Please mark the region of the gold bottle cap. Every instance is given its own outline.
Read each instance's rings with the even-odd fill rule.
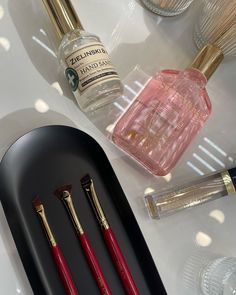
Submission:
[[[234,194],[236,192],[233,181],[232,180],[230,173],[227,171],[223,171],[221,174],[222,178],[226,188],[228,195]]]
[[[55,27],[56,31],[60,38],[61,40],[65,34],[69,32],[78,28],[82,30],[83,30],[83,27],[73,6],[70,0],[42,0],[45,6],[49,16],[51,20]]]
[[[206,77],[207,81],[215,71],[222,61],[224,57],[222,50],[218,47],[214,45],[210,44],[208,44],[200,51],[192,63],[189,67],[189,68],[193,68],[197,69],[203,73]]]

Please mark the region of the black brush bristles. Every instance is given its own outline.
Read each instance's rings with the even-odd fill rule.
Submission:
[[[82,177],[80,181],[81,181],[81,184],[84,189],[86,186],[91,184],[92,180],[91,176],[88,174],[87,174],[83,177]]]

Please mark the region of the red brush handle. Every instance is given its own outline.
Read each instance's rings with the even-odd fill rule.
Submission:
[[[139,292],[127,264],[115,236],[111,228],[107,229],[103,229],[103,232],[104,238],[115,265],[123,284],[126,294],[131,295],[139,295]]]
[[[53,256],[55,262],[62,281],[67,294],[70,295],[79,295],[75,285],[72,278],[71,274],[64,257],[58,245],[51,247]]]
[[[80,235],[80,240],[87,259],[91,269],[94,277],[96,281],[101,294],[104,295],[112,295],[111,291],[108,285],[104,276],[101,268],[98,262],[94,252],[88,238],[86,234],[85,233]]]

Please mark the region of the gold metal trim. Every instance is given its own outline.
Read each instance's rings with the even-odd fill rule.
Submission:
[[[89,187],[84,187],[84,189],[87,195],[88,196],[94,210],[96,216],[101,225],[104,229],[109,229],[110,227],[110,226],[107,220],[101,205],[99,201],[98,197],[96,193],[92,179],[91,180],[90,178],[91,182],[89,185]]]
[[[62,39],[65,34],[78,28],[79,29],[83,30],[83,27],[73,6],[70,0],[42,0],[44,4],[48,14],[51,20],[60,39]]]
[[[150,195],[146,195],[145,198],[146,207],[147,207],[149,214],[151,217],[152,218],[159,218],[157,207],[154,201],[152,196]]]
[[[77,214],[75,210],[75,209],[71,195],[68,191],[64,191],[62,197],[63,202],[65,205],[70,216],[74,226],[77,232],[77,233],[82,234],[84,233],[84,231],[80,222]]]
[[[208,44],[200,51],[192,63],[189,67],[189,68],[193,68],[197,69],[203,73],[207,79],[208,80],[215,71],[220,64],[224,58],[224,54],[220,48],[214,45],[210,44]]]
[[[54,237],[50,227],[45,213],[44,206],[42,204],[39,206],[37,206],[36,210],[40,218],[41,222],[43,226],[48,239],[50,244],[54,247],[57,245],[56,241]]]
[[[234,185],[232,181],[232,179],[228,171],[225,171],[221,173],[222,178],[225,185],[226,189],[228,193],[228,195],[233,194],[236,192]]]

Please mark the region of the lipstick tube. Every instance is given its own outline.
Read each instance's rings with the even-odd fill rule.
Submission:
[[[79,295],[75,285],[72,278],[71,274],[64,257],[59,246],[57,244],[47,219],[44,207],[38,198],[33,201],[33,203],[36,211],[40,219],[42,225],[44,229],[50,245],[53,258],[62,282],[64,286],[67,295]]]
[[[85,177],[81,179],[81,183],[86,195],[89,199],[94,210],[94,212],[101,226],[102,231],[105,242],[112,258],[114,264],[121,280],[127,295],[140,295],[136,285],[120,247],[115,235],[110,226],[102,208],[95,190],[93,182],[90,176],[86,175]]]
[[[72,187],[73,186],[70,185],[60,188],[55,191],[55,195],[59,197],[63,202],[69,214],[71,220],[78,236],[83,249],[90,267],[99,289],[100,290],[100,294],[105,295],[110,295],[112,294],[110,289],[105,278],[100,265],[98,261],[91,245],[88,237],[84,231],[84,230],[80,222],[74,206],[71,194]]]
[[[215,200],[225,196],[234,194],[236,190],[236,168],[216,173],[202,178],[196,181],[186,185],[178,188],[173,191],[168,191],[163,193],[159,195],[157,194],[153,195],[149,194],[145,196],[145,201],[150,217],[158,219],[170,215],[182,210],[206,203],[207,202]]]

